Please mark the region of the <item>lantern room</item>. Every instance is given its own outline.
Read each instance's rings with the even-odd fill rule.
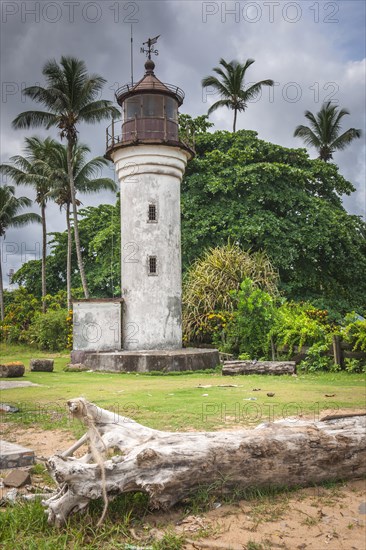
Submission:
[[[121,146],[136,143],[162,143],[181,146],[178,133],[178,108],[183,103],[184,91],[175,86],[161,82],[154,74],[155,63],[149,58],[145,64],[145,76],[135,84],[127,84],[116,90],[116,99],[122,110],[122,121],[114,122],[107,128],[107,156],[109,149],[117,145]]]

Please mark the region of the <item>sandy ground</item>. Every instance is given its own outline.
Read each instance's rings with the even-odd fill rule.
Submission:
[[[231,505],[222,505],[218,502],[213,505],[214,509],[198,516],[185,516],[182,511],[167,513],[154,513],[145,518],[157,538],[169,527],[174,529],[178,534],[183,534],[188,541],[184,548],[188,550],[206,549],[211,550],[262,550],[282,548],[292,550],[366,550],[366,480],[357,480],[329,488],[308,488],[287,494],[282,494],[273,499],[257,501],[241,501]],[[73,436],[62,430],[43,431],[34,427],[25,428],[13,423],[1,423],[0,428],[1,438],[30,447],[35,450],[37,458],[46,458],[58,451],[65,450],[75,442]],[[143,535],[136,543],[143,547],[145,544]]]

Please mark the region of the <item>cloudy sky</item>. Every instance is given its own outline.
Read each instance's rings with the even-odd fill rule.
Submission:
[[[186,99],[181,111],[196,116],[204,113],[216,97],[201,89],[201,78],[209,74],[220,59],[245,61],[248,57],[257,60],[248,72],[251,82],[271,77],[276,83],[274,88],[264,88],[262,94],[238,119],[238,127],[257,131],[260,138],[289,147],[302,147],[302,141],[292,136],[296,125],[305,122],[303,114],[306,109],[317,113],[324,101],[334,101],[352,113],[344,119],[344,127],[365,128],[365,4],[364,0],[330,1],[199,1],[195,0],[131,1],[105,0],[96,2],[87,0],[27,1],[1,0],[1,162],[7,162],[10,156],[21,153],[25,135],[47,135],[40,130],[13,131],[10,123],[18,113],[34,108],[32,101],[22,98],[21,89],[35,83],[43,83],[41,68],[49,58],[60,59],[61,55],[73,55],[85,61],[89,71],[101,74],[107,81],[103,96],[112,100],[117,87],[130,81],[130,33],[132,24],[134,39],[134,80],[142,77],[145,58],[140,52],[142,42],[159,34],[159,56],[155,58],[157,75],[161,80],[178,85],[185,90]],[[358,190],[344,201],[347,211],[366,217],[365,168],[365,136],[345,151],[336,154],[335,159],[343,175],[355,185]],[[33,225],[21,230],[9,230],[2,246],[4,270],[16,269],[25,261],[39,256],[41,228]],[[80,140],[91,147],[93,156],[105,154],[105,123],[90,127],[80,127]],[[49,205],[48,231],[65,230],[64,214],[59,212],[57,207]],[[232,113],[220,109],[212,118],[216,129],[232,129]],[[97,196],[82,198],[84,206],[114,201],[112,194],[104,193]],[[23,188],[17,192],[31,196],[30,191]],[[115,176],[112,165],[108,175]]]

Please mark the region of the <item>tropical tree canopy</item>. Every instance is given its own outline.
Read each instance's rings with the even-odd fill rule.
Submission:
[[[29,223],[36,222],[41,222],[41,218],[38,214],[30,212],[26,213],[20,213],[21,210],[32,205],[32,201],[26,197],[15,197],[15,190],[13,186],[5,185],[0,187],[0,237],[5,237],[7,229],[11,227],[21,227]],[[4,302],[3,291],[2,268],[2,254],[0,254],[0,305],[1,321],[4,317]]]
[[[71,200],[73,209],[75,242],[78,264],[85,298],[90,297],[84,267],[80,242],[78,223],[77,207],[73,174],[73,152],[78,132],[77,128],[80,123],[95,123],[107,118],[119,116],[119,112],[110,101],[99,99],[100,93],[106,81],[101,76],[88,73],[84,62],[76,58],[63,56],[59,64],[54,60],[48,61],[44,66],[42,72],[46,80],[46,87],[36,86],[27,87],[23,90],[23,94],[44,106],[47,111],[29,111],[19,114],[13,121],[13,128],[44,127],[48,129],[53,126],[58,126],[61,138],[67,138],[67,163]]]
[[[45,313],[46,309],[45,297],[47,293],[46,284],[46,265],[47,243],[46,205],[48,198],[48,194],[54,182],[54,170],[52,164],[53,152],[62,145],[50,138],[43,139],[36,137],[32,137],[25,140],[25,156],[19,155],[11,157],[12,164],[4,164],[0,166],[0,172],[10,177],[15,183],[19,184],[28,185],[34,188],[36,193],[36,201],[39,205],[41,209],[42,227],[42,266],[41,270],[42,284],[43,310]]]
[[[321,160],[328,161],[332,159],[335,151],[344,149],[355,139],[361,137],[362,133],[361,129],[350,128],[341,134],[341,122],[343,117],[350,114],[348,110],[343,108],[339,108],[336,104],[331,104],[331,102],[326,102],[315,116],[311,111],[305,111],[305,115],[311,126],[300,125],[295,129],[294,136],[302,138],[305,144],[317,149]]]
[[[89,123],[97,123],[104,119],[119,115],[119,111],[113,105],[111,101],[98,99],[106,80],[97,74],[88,74],[86,66],[83,61],[73,57],[62,56],[59,64],[54,60],[49,60],[44,66],[42,72],[46,81],[46,87],[37,85],[28,87],[23,90],[23,94],[46,108],[46,111],[29,111],[19,114],[13,121],[13,128],[44,127],[48,129],[54,126],[58,127],[62,138],[75,142],[77,138],[77,125],[82,122]]]
[[[90,292],[96,297],[111,297],[120,295],[120,209],[119,200],[115,205],[103,204],[96,207],[87,207],[79,210],[80,220],[80,235],[81,245],[84,252],[85,270],[90,285]],[[66,288],[67,253],[68,239],[67,231],[52,233],[50,241],[51,252],[47,259],[47,284],[48,292],[53,295]],[[32,260],[23,265],[13,277],[13,281],[25,288],[37,297],[41,297],[41,287],[39,275],[40,261]],[[71,274],[72,295],[78,298],[83,297],[80,293],[81,283],[80,274],[77,268],[77,262],[75,244],[73,241],[71,263],[73,267]]]
[[[206,77],[202,79],[202,87],[211,87],[220,95],[221,99],[215,102],[208,110],[208,114],[210,114],[222,106],[234,110],[233,133],[236,129],[237,113],[246,110],[249,101],[255,98],[263,86],[274,86],[274,81],[270,79],[260,81],[245,88],[245,80],[247,69],[256,61],[248,58],[244,64],[234,60],[228,63],[222,57],[219,62],[222,67],[214,67],[213,70],[219,77],[212,75]]]
[[[182,250],[185,269],[208,248],[225,245],[229,240],[245,250],[266,252],[280,276],[280,288],[290,299],[311,300],[320,307],[330,308],[332,304],[342,310],[357,308],[363,303],[366,308],[366,226],[360,217],[348,214],[342,205],[342,195],[351,193],[355,188],[339,174],[337,166],[317,159],[312,160],[304,150],[286,148],[260,140],[254,131],[240,131],[233,133],[219,131],[211,134],[202,134],[196,136],[196,157],[189,163],[182,185]]]

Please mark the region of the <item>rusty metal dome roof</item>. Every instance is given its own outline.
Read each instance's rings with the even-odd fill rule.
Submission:
[[[129,97],[139,93],[158,93],[174,97],[177,101],[179,106],[183,103],[185,93],[178,87],[171,84],[161,82],[154,74],[155,63],[150,59],[148,59],[145,64],[145,74],[143,78],[135,84],[130,83],[118,88],[115,94],[118,104],[121,105]]]

